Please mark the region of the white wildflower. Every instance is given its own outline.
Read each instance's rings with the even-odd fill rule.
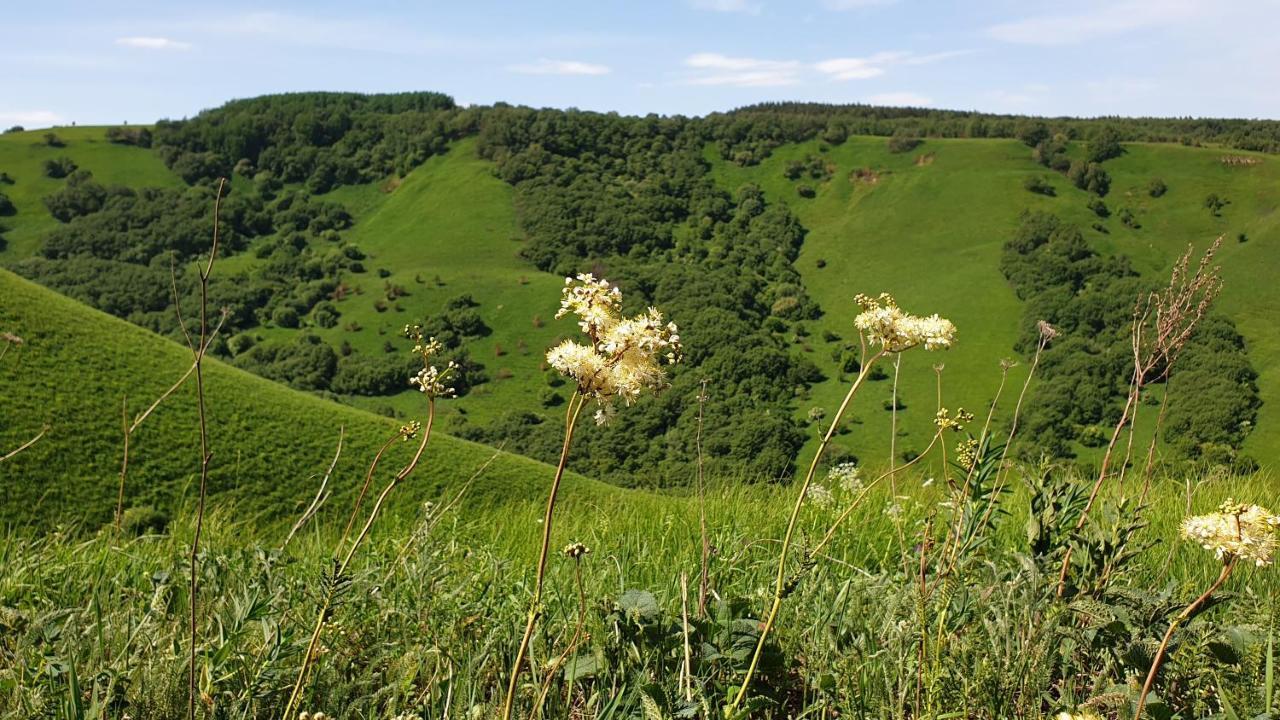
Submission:
[[[829,483],[837,485],[846,492],[851,493],[860,492],[863,488],[860,469],[855,463],[845,462],[833,466],[828,470],[827,479]]]
[[[1199,544],[1206,549],[1214,551],[1216,558],[1223,559],[1234,557],[1254,562],[1259,567],[1273,564],[1276,549],[1280,542],[1280,518],[1259,505],[1237,503],[1229,499],[1221,505],[1218,512],[1185,518],[1180,529],[1183,537]]]
[[[811,484],[806,492],[806,499],[815,504],[821,506],[828,506],[834,503],[834,497],[831,491],[825,486],[818,484]]]
[[[881,294],[877,299],[861,294],[854,299],[864,310],[855,319],[855,326],[873,344],[881,345],[887,352],[901,352],[920,345],[927,350],[949,349],[955,340],[956,328],[952,322],[935,314],[925,317],[911,315],[900,309],[889,294]]]

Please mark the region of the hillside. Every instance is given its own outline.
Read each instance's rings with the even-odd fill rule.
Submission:
[[[0,328],[24,339],[0,360],[0,449],[12,450],[48,424],[48,434],[29,450],[0,465],[0,522],[22,526],[77,518],[91,525],[108,520],[114,510],[121,452],[121,403],[126,395],[131,416],[147,406],[189,367],[189,352],[182,346],[69,300],[0,269]],[[398,426],[392,421],[277,385],[210,359],[207,374],[212,453],[211,491],[216,503],[238,507],[242,517],[268,522],[291,517],[310,501],[334,452],[340,427],[346,430],[344,449],[331,483],[335,498],[327,509],[334,513],[351,500],[376,449]],[[402,508],[427,499],[437,501],[493,459],[468,493],[468,502],[486,505],[541,497],[552,471],[549,466],[439,434],[434,435],[426,457],[394,500]],[[126,504],[172,508],[193,492],[191,484],[198,472],[198,440],[193,388],[190,384],[167,400],[133,435]],[[572,492],[586,496],[618,491],[571,475]],[[408,447],[397,447],[385,459],[379,476],[388,477],[406,459]]]
[[[552,318],[563,275],[590,269],[618,282],[634,308],[657,304],[680,324],[691,362],[675,370],[673,391],[605,428],[585,428],[580,439],[585,473],[620,484],[683,485],[693,476],[697,387],[709,379],[708,452],[715,474],[756,479],[785,477],[813,446],[813,411],[834,412],[850,374],[854,293],[891,291],[908,311],[944,314],[960,327],[960,343],[945,355],[904,354],[895,453],[920,451],[930,435],[937,398],[933,365],[944,365],[943,404],[982,413],[1000,381],[1000,359],[1015,358],[1002,407],[1008,413],[1030,358],[1015,347],[1027,324],[1027,307],[1002,273],[1002,253],[1026,209],[1050,212],[1079,227],[1100,262],[1123,255],[1147,282],[1160,282],[1179,253],[1224,235],[1221,314],[1235,321],[1259,380],[1256,428],[1237,449],[1266,465],[1280,448],[1280,336],[1267,320],[1280,304],[1280,292],[1266,279],[1280,243],[1280,170],[1271,156],[1232,149],[1131,141],[1157,138],[1254,146],[1248,127],[1155,120],[1059,120],[1066,158],[1083,159],[1094,135],[1121,130],[1125,152],[1102,163],[1111,178],[1104,219],[1087,206],[1098,199],[1037,162],[1018,136],[1028,119],[822,106],[759,106],[705,118],[644,119],[521,108],[453,108],[426,93],[424,110],[401,110],[397,96],[369,96],[366,119],[383,130],[316,145],[287,121],[299,107],[346,118],[366,100],[320,93],[237,101],[188,121],[158,124],[155,149],[106,144],[101,128],[58,129],[66,147],[48,149],[37,132],[0,137],[0,165],[17,183],[2,188],[17,204],[0,262],[173,337],[162,238],[144,238],[149,254],[121,265],[116,251],[140,240],[114,229],[143,210],[87,211],[64,224],[53,221],[39,199],[63,183],[40,176],[44,159],[68,156],[103,185],[194,187],[178,197],[189,231],[206,232],[209,174],[233,170],[238,244],[220,264],[218,302],[238,308],[219,354],[244,369],[384,415],[414,416],[420,399],[404,386],[397,337],[404,324],[420,322],[450,338],[471,387],[442,410],[442,428],[545,461],[554,459],[558,421],[569,390],[545,371],[543,350],[574,326]],[[890,382],[868,385],[836,450],[874,466],[889,462]],[[1110,427],[1104,417],[1063,427],[1064,451],[1089,462],[1096,452],[1075,439]],[[921,146],[895,154],[883,135],[926,135]],[[226,121],[231,116],[258,118],[254,138],[242,139]],[[1029,193],[1023,183],[1042,177],[1053,194]],[[821,173],[789,178],[789,165],[816,166]],[[1146,186],[1160,177],[1168,192],[1152,198]],[[1203,206],[1211,193],[1227,201],[1216,213]],[[244,146],[257,146],[258,155],[236,159]],[[57,244],[41,249],[53,229]]]
[[[1163,280],[1175,259],[1191,245],[1203,250],[1219,235],[1226,236],[1219,254],[1225,285],[1217,310],[1235,321],[1247,341],[1263,401],[1256,429],[1244,448],[1266,465],[1280,450],[1280,332],[1270,320],[1280,308],[1280,288],[1265,279],[1280,262],[1280,163],[1261,155],[1163,144],[1127,144],[1124,155],[1106,162],[1113,186],[1105,201],[1113,213],[1103,221],[1085,206],[1091,195],[1034,163],[1026,146],[1014,140],[930,139],[910,153],[891,154],[882,138],[851,138],[838,147],[813,142],[780,147],[760,165],[745,168],[716,161],[714,174],[726,188],[753,181],[771,197],[787,203],[808,230],[798,265],[808,289],[828,313],[812,332],[813,357],[833,379],[839,376],[826,345],[816,342],[822,331],[850,335],[851,297],[870,288],[890,291],[914,312],[939,312],[953,319],[960,329],[960,343],[942,357],[903,356],[900,423],[908,433],[899,439],[899,449],[928,442],[935,399],[933,362],[943,362],[945,403],[980,409],[999,385],[998,359],[1013,356],[1023,307],[1000,272],[1000,253],[1024,209],[1048,210],[1084,228],[1088,242],[1100,252],[1128,256],[1145,276]],[[877,406],[889,396],[886,388],[873,398],[874,409],[857,412],[870,458],[888,458],[888,414]],[[788,180],[783,174],[787,163],[815,156],[835,165],[830,181]],[[832,408],[843,394],[838,384],[829,381],[815,386],[811,403]],[[1047,177],[1057,193],[1052,197],[1029,193],[1022,185],[1028,177]],[[1201,202],[1212,192],[1231,200],[1218,218],[1205,209]],[[1146,194],[1145,185],[1157,176],[1167,183],[1168,191],[1157,199]],[[1140,227],[1128,227],[1117,218],[1121,208],[1132,209]],[[1223,155],[1257,158],[1258,165],[1226,165]],[[1025,375],[1025,357],[1010,376],[1015,389]],[[814,199],[799,197],[796,187],[808,183],[816,188]]]

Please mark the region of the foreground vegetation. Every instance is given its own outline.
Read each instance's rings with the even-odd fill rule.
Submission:
[[[1175,538],[1185,508],[1212,510],[1225,496],[1268,502],[1264,478],[1192,478],[1190,497],[1180,477],[1160,482],[1153,506],[1138,515],[1131,504],[1105,512],[1087,534],[1093,580],[1067,603],[1053,599],[1059,538],[1035,469],[1018,470],[991,531],[943,583],[927,571],[936,549],[915,547],[922,531],[948,522],[938,483],[904,477],[901,500],[876,492],[789,599],[753,690],[771,701],[759,717],[1044,717],[1088,703],[1105,717],[1131,717],[1134,694],[1168,619],[1212,581],[1220,566],[1209,553]],[[770,582],[790,497],[785,488],[718,486],[708,493],[707,516],[712,550],[706,611],[699,609],[699,517],[695,499],[633,494],[587,498],[566,494],[555,548],[579,541],[592,550],[578,561],[557,553],[551,560],[544,618],[518,698],[521,717],[543,696],[543,717],[630,718],[660,708],[646,717],[718,717],[753,648]],[[339,718],[490,717],[497,713],[524,620],[542,509],[539,501],[513,501],[498,509],[452,488],[378,527],[344,584],[301,708]],[[174,718],[185,712],[187,522],[127,539],[70,526],[40,538],[9,535],[0,546],[0,707],[5,718]],[[199,631],[200,718],[279,717],[306,644],[314,609],[331,578],[330,552],[345,515],[326,510],[290,543],[242,518],[254,508],[238,503],[217,508],[208,525],[201,567],[206,612]],[[1152,717],[1256,717],[1279,702],[1266,657],[1275,658],[1280,586],[1273,568],[1242,568],[1224,589],[1223,598],[1179,633],[1150,711]],[[833,503],[814,505],[801,527],[812,543],[851,497],[832,483]],[[1047,485],[1061,491],[1070,479],[1056,470]],[[900,520],[908,545],[900,548],[895,518]]]

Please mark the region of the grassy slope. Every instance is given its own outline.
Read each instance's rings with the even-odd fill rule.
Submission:
[[[32,448],[0,466],[0,522],[38,525],[66,518],[83,518],[92,523],[107,520],[114,508],[121,450],[121,394],[128,393],[130,414],[139,412],[190,366],[186,348],[0,270],[0,328],[24,338],[25,346],[10,350],[0,363],[0,455],[19,445],[49,422],[49,434]],[[292,515],[309,501],[332,456],[340,425],[347,431],[346,445],[331,484],[338,508],[351,498],[375,449],[397,426],[390,420],[299,393],[210,359],[207,375],[213,466],[211,492],[243,509],[244,516],[269,520]],[[197,476],[198,441],[193,384],[189,384],[152,415],[134,435],[127,502],[171,506],[193,490],[192,482]],[[398,505],[425,499],[436,500],[476,472],[496,451],[437,433],[422,463],[398,495]],[[468,494],[473,502],[483,505],[540,498],[553,471],[547,465],[500,452]],[[623,492],[576,476],[569,478],[570,492],[587,497]],[[385,461],[380,475],[386,477],[407,458],[410,447],[402,444]]]
[[[121,184],[134,187],[179,186],[182,182],[167,169],[157,155],[147,150],[131,146],[111,144],[104,139],[104,127],[74,127],[16,133],[0,134],[0,170],[15,179],[14,185],[0,184],[0,192],[9,196],[17,208],[16,216],[0,219],[0,224],[12,229],[4,233],[9,247],[0,249],[0,261],[16,260],[34,254],[44,233],[58,224],[49,214],[42,201],[43,197],[56,191],[65,181],[45,177],[42,166],[45,161],[62,156],[70,157],[80,168],[92,171],[96,180],[104,184]],[[54,132],[65,144],[64,148],[46,146],[44,139],[45,132]]]
[[[829,344],[821,341],[822,329],[852,340],[853,294],[891,291],[909,311],[941,313],[957,322],[961,342],[945,354],[912,353],[904,356],[900,393],[907,408],[898,415],[905,432],[897,447],[919,449],[927,440],[936,403],[933,363],[944,362],[944,405],[962,405],[979,412],[998,384],[998,359],[1010,356],[1022,307],[999,272],[1000,247],[1016,226],[1018,213],[1026,207],[1053,211],[1087,228],[1097,220],[1085,206],[1089,196],[1031,161],[1027,148],[1011,140],[930,140],[910,154],[890,155],[882,138],[854,138],[824,154],[837,168],[830,182],[788,181],[782,171],[788,161],[819,153],[818,142],[782,147],[758,167],[740,168],[715,160],[715,173],[727,189],[756,181],[771,199],[788,202],[809,232],[798,264],[808,289],[827,311],[809,339],[813,359],[830,375],[798,412],[817,405],[832,412],[842,395]],[[1161,277],[1190,242],[1203,249],[1217,234],[1230,233],[1221,257],[1227,285],[1219,308],[1236,320],[1248,340],[1266,404],[1247,449],[1266,465],[1280,450],[1280,334],[1270,322],[1280,304],[1280,288],[1267,280],[1280,238],[1279,192],[1280,165],[1272,158],[1250,167],[1224,167],[1221,151],[1164,145],[1133,145],[1124,156],[1105,164],[1114,181],[1106,201],[1114,214],[1105,222],[1109,235],[1086,229],[1086,235],[1099,250],[1129,254],[1142,271]],[[852,412],[861,423],[844,442],[874,463],[888,458],[889,413],[881,408],[890,393],[888,383],[872,384]],[[1045,174],[1058,193],[1054,198],[1033,195],[1021,187],[1025,177]],[[1213,218],[1200,204],[1210,191],[1232,200],[1220,219]],[[1163,198],[1151,199],[1141,188],[1159,175],[1171,188]],[[1138,214],[1141,228],[1127,229],[1114,216],[1126,205]],[[858,167],[878,171],[878,182],[850,182],[850,173]],[[1013,369],[1005,405],[1010,406],[1026,368]],[[816,186],[815,199],[799,198],[795,188],[800,182]],[[1238,244],[1234,235],[1243,230],[1252,240]]]
[[[360,351],[380,353],[386,340],[398,337],[404,325],[439,311],[446,300],[464,293],[472,295],[491,334],[466,346],[473,357],[485,366],[490,381],[448,408],[449,424],[460,422],[459,410],[466,411],[466,422],[483,422],[513,407],[537,409],[536,398],[546,386],[541,368],[544,351],[560,333],[573,329],[567,321],[554,321],[562,279],[539,271],[518,257],[522,239],[514,214],[511,188],[493,176],[492,165],[476,156],[474,138],[456,143],[448,153],[430,159],[396,185],[344,187],[326,196],[350,207],[358,222],[346,236],[368,254],[367,273],[357,280],[364,292],[337,303],[342,316],[337,328],[313,330],[336,346],[345,340]],[[411,391],[392,398],[352,398],[352,402],[407,411],[417,402]],[[385,312],[377,312],[373,303],[382,296],[384,281],[401,286],[410,293]],[[355,333],[344,328],[353,320],[362,328]],[[385,281],[376,276],[379,268],[392,272]]]

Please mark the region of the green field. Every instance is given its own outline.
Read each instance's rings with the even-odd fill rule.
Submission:
[[[935,362],[944,364],[943,403],[964,406],[981,414],[1000,383],[999,359],[1012,356],[1022,309],[999,270],[1001,245],[1012,235],[1022,209],[1049,210],[1087,229],[1098,219],[1085,207],[1090,195],[1032,161],[1027,147],[1013,140],[931,139],[910,153],[890,154],[883,138],[854,138],[820,153],[818,142],[782,147],[757,166],[743,168],[715,160],[715,175],[726,189],[754,181],[773,199],[787,202],[809,232],[798,264],[807,288],[827,313],[815,326],[806,346],[831,380],[817,386],[799,413],[814,405],[832,411],[843,395],[841,376],[820,333],[826,329],[852,341],[853,295],[889,291],[908,311],[950,317],[959,329],[959,343],[947,353],[903,355],[899,394],[907,408],[899,412],[899,450],[927,444],[936,403]],[[1280,288],[1265,279],[1280,260],[1280,165],[1268,158],[1252,166],[1226,166],[1222,155],[1262,155],[1169,145],[1131,144],[1124,155],[1105,164],[1112,177],[1106,235],[1089,228],[1085,237],[1101,252],[1128,255],[1139,270],[1153,277],[1166,277],[1174,260],[1190,246],[1203,250],[1219,235],[1226,235],[1219,257],[1225,284],[1218,310],[1235,320],[1247,341],[1263,400],[1257,428],[1245,448],[1267,466],[1280,452],[1280,332],[1269,319],[1280,307]],[[845,440],[874,462],[888,462],[889,412],[880,408],[891,392],[883,381],[855,412],[857,442]],[[784,178],[786,163],[818,155],[836,166],[832,179],[822,183]],[[1025,177],[1048,176],[1057,196],[1034,195],[1022,188]],[[1201,204],[1210,192],[1231,200],[1220,218],[1213,217]],[[1155,177],[1163,178],[1170,189],[1162,198],[1150,198],[1143,188]],[[1115,217],[1121,207],[1131,208],[1139,220],[1139,229],[1128,228]],[[1015,391],[1021,384],[1027,359],[1008,376]],[[816,198],[800,198],[795,187],[804,182],[815,186]],[[853,179],[850,174],[863,167],[875,173],[874,181]]]
[[[130,417],[142,412],[188,369],[191,357],[185,347],[74,302],[0,269],[0,328],[24,339],[0,360],[0,383],[5,400],[0,410],[0,447],[9,452],[48,426],[47,435],[29,450],[0,465],[0,521],[17,528],[79,521],[93,527],[108,521],[115,509],[123,436],[120,407],[127,398]],[[349,505],[378,446],[394,433],[399,423],[289,389],[210,359],[207,374],[212,454],[211,493],[265,524],[294,517],[310,502],[335,451],[340,430],[346,435],[331,487],[335,507]],[[193,382],[169,398],[133,435],[125,505],[150,505],[167,512],[193,496],[199,457]],[[468,497],[491,505],[540,496],[552,467],[437,433],[426,456],[396,500],[404,508],[458,485],[484,467]],[[389,477],[407,458],[411,448],[403,445],[387,455],[378,477]],[[580,477],[569,480],[585,494],[616,490]],[[412,415],[425,421],[425,400]]]
[[[63,127],[48,130],[0,134],[0,169],[16,181],[12,185],[0,184],[0,192],[10,197],[17,209],[16,216],[0,219],[0,225],[12,228],[3,233],[8,247],[0,247],[0,264],[36,254],[43,234],[58,224],[43,204],[42,199],[57,190],[64,181],[45,177],[42,166],[45,161],[64,156],[70,158],[82,169],[91,171],[96,179],[105,185],[120,184],[132,187],[179,187],[182,181],[171,173],[156,154],[136,147],[109,143],[104,137],[104,127]],[[44,134],[52,132],[65,143],[65,147],[51,147],[45,143]]]

